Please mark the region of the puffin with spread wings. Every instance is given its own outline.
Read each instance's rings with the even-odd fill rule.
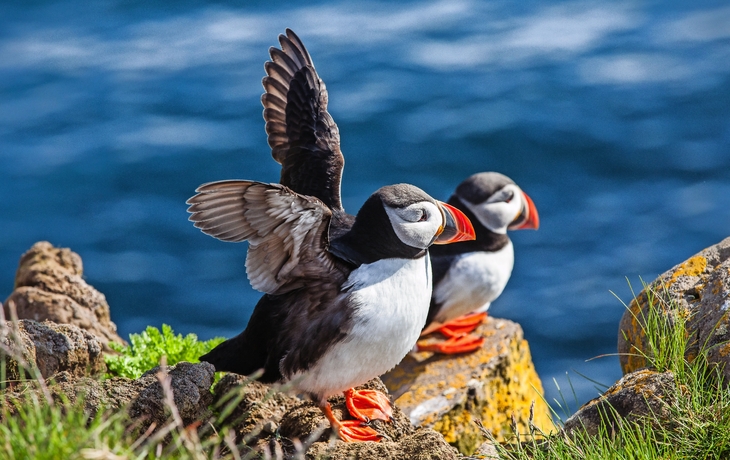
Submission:
[[[278,38],[282,49],[270,48],[271,61],[265,63],[263,106],[268,140],[274,159],[282,165],[280,185],[246,180],[228,180],[201,185],[189,202],[190,220],[205,233],[226,242],[249,241],[246,270],[253,288],[265,293],[257,304],[245,330],[200,358],[221,370],[247,375],[263,368],[261,382],[289,381],[297,390],[308,394],[316,401],[340,438],[346,441],[380,440],[377,432],[365,424],[372,419],[390,420],[392,412],[387,396],[371,390],[356,391],[351,389],[391,369],[413,348],[426,321],[432,289],[432,277],[428,246],[474,239],[474,227],[460,210],[435,200],[414,185],[402,184],[382,187],[370,196],[354,217],[344,212],[339,194],[343,165],[338,128],[327,111],[328,93],[300,39],[289,29]],[[357,420],[336,420],[326,398],[344,391],[348,409]]]

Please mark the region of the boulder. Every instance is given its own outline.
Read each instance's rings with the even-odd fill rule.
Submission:
[[[531,359],[530,351],[520,326],[512,321],[489,317],[474,333],[487,338],[481,349],[469,354],[455,355],[440,355],[427,352],[411,353],[394,369],[381,378],[394,396],[396,404],[400,407],[414,426],[429,427],[443,434],[447,441],[458,448],[464,454],[470,455],[484,440],[478,421],[500,441],[506,440],[514,434],[511,427],[513,417],[521,433],[528,431],[531,424],[547,433],[554,427],[542,394],[542,386]]]
[[[688,339],[687,358],[692,361],[701,351],[706,351],[709,362],[723,367],[726,378],[730,377],[730,238],[726,238],[667,271],[646,287],[629,305],[620,322],[618,338],[618,350],[622,369],[625,374],[647,366],[645,355],[650,356],[651,352],[645,332],[645,328],[650,302],[671,325],[679,316],[687,318]]]
[[[80,256],[66,248],[56,248],[47,242],[37,242],[21,257],[15,280],[15,289],[3,304],[3,312],[9,320],[12,316],[10,309],[12,304],[19,319],[46,320],[61,324],[72,324],[91,333],[97,337],[108,352],[108,342],[126,343],[116,332],[116,325],[110,320],[110,310],[104,295],[91,286],[82,278],[83,268]]]
[[[648,423],[660,424],[666,429],[670,423],[670,408],[674,403],[677,389],[673,372],[660,373],[644,369],[626,375],[612,386],[602,395],[590,401],[581,407],[576,413],[566,420],[564,427],[565,432],[572,437],[578,429],[594,436],[604,433],[611,434],[620,428],[623,423]]]
[[[173,366],[156,367],[143,374],[137,381],[142,387],[139,393],[132,401],[129,407],[130,416],[134,419],[144,420],[144,427],[154,422],[159,428],[168,420],[171,402],[175,404],[184,427],[198,421],[203,422],[213,415],[209,408],[213,401],[213,395],[210,391],[214,379],[215,369],[212,364],[205,362],[194,364],[186,362],[180,362]],[[161,377],[167,379],[173,401],[169,400],[160,381]]]
[[[47,321],[42,323],[30,320],[20,320],[15,324],[7,322],[0,323],[0,354],[6,362],[6,380],[19,380],[25,378],[34,378],[34,366],[46,379],[62,371],[74,376],[96,376],[106,371],[106,366],[103,359],[101,343],[95,336],[73,325],[52,323]]]

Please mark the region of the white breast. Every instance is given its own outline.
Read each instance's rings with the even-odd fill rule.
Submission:
[[[325,397],[332,395],[363,383],[390,370],[412,349],[425,323],[429,307],[432,289],[432,280],[430,258],[426,256],[418,259],[384,259],[371,264],[363,265],[351,273],[344,288],[349,288],[348,294],[350,305],[356,305],[353,317],[353,328],[345,339],[328,350],[315,365],[306,371],[290,377],[298,389]]]
[[[501,294],[510,278],[514,263],[514,255],[513,246],[511,240],[504,248],[495,252],[474,252],[461,255],[452,264],[445,276],[435,288],[434,295],[436,302],[442,306],[434,320],[443,323],[465,314],[477,311],[486,311],[492,302]]]

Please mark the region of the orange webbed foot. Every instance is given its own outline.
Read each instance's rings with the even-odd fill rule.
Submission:
[[[365,422],[372,420],[377,420],[390,421],[392,418],[392,408],[389,399],[383,393],[373,390],[360,390],[350,389],[345,392],[346,403],[348,410],[352,416]]]
[[[464,315],[446,323],[437,330],[447,337],[457,337],[471,332],[479,326],[487,317],[487,312],[482,312],[480,313],[472,313]]]
[[[329,402],[325,402],[320,408],[330,423],[331,427],[344,442],[358,442],[369,441],[380,442],[381,436],[372,428],[364,425],[362,421],[358,420],[337,420],[332,411]]]
[[[472,352],[482,347],[485,341],[484,338],[469,334],[465,334],[460,336],[454,336],[442,342],[434,343],[426,343],[422,341],[417,344],[418,351],[429,351],[444,354],[459,354]]]
[[[361,421],[357,420],[346,420],[339,422],[339,425],[336,429],[339,437],[345,442],[360,442],[369,441],[380,442],[381,436],[373,428],[363,425]]]

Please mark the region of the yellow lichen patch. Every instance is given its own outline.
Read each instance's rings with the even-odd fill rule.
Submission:
[[[645,319],[649,312],[649,296],[653,296],[655,308],[660,308],[662,314],[672,322],[677,319],[689,320],[693,313],[694,305],[700,302],[700,296],[705,286],[708,264],[707,259],[701,255],[696,255],[677,266],[671,273],[671,277],[667,274],[661,276],[635,298],[629,305],[620,323],[619,342],[620,364],[624,375],[645,367],[649,364],[645,356],[649,356],[650,352],[645,332]],[[677,308],[670,307],[672,297],[678,295],[667,289],[681,277],[698,277],[687,281],[693,286],[692,295],[685,296],[684,301],[687,305],[681,305]],[[697,352],[696,347],[689,346],[687,350],[687,357],[691,362],[696,356]],[[688,331],[688,337],[694,332]]]
[[[533,417],[532,424],[546,433],[552,431],[553,425],[548,408],[542,397],[542,386],[533,366],[526,340],[515,340],[510,343],[508,367],[504,369],[499,378],[484,379],[483,398],[470,399],[466,404],[453,409],[434,424],[434,429],[442,433],[447,440],[464,454],[469,455],[485,440],[474,420],[480,420],[483,426],[492,433],[496,440],[505,441],[514,436],[511,426],[512,418],[516,421],[519,433],[528,433],[530,421],[530,408],[534,401]]]
[[[486,345],[472,353],[452,356],[436,355],[424,358],[418,355],[406,357],[396,370],[381,377],[396,398],[396,403],[415,423],[433,428],[443,434],[449,442],[465,454],[471,454],[484,439],[477,420],[500,441],[510,439],[513,435],[510,425],[513,414],[519,430],[522,434],[529,430],[530,416],[530,407],[534,400],[533,424],[544,432],[550,432],[554,427],[547,404],[543,400],[541,383],[532,363],[529,348],[518,325],[506,320],[490,318],[474,332],[487,337]]]
[[[435,423],[434,429],[442,434],[447,442],[455,446],[462,453],[466,452],[473,453],[476,449],[484,440],[480,430],[476,424],[474,417],[469,411],[462,409],[455,409],[442,417],[439,421]]]
[[[626,312],[624,314],[625,319],[629,319],[628,324],[622,320],[621,324],[623,328],[621,331],[624,339],[628,346],[621,350],[624,354],[620,359],[622,370],[624,374],[630,373],[647,365],[646,358],[641,354],[646,352],[644,325],[643,321],[648,301],[646,293],[642,292],[637,298],[631,301]]]
[[[627,356],[625,366],[622,366],[623,373],[626,374],[645,367],[649,364],[645,356],[642,355],[642,350],[634,346],[631,351],[631,354]]]
[[[671,279],[667,283],[668,286],[672,284],[680,276],[698,276],[704,272],[707,266],[707,261],[705,257],[697,255],[679,265],[679,266],[672,275]]]
[[[693,363],[694,361],[697,357],[697,351],[694,349],[688,349],[685,356],[687,360],[689,363]]]
[[[718,355],[724,358],[728,357],[730,354],[730,343],[725,343],[718,348]]]
[[[412,356],[407,356],[400,365],[382,377],[392,392],[398,394],[401,387],[409,387],[407,391],[397,398],[395,402],[401,407],[408,408],[428,399],[441,395],[447,387],[464,388],[472,376],[459,371],[459,369],[479,369],[494,359],[500,350],[486,349],[473,354],[460,356],[455,359],[446,359],[442,356],[434,356],[432,361],[417,363]],[[417,383],[412,382],[413,376],[419,376]],[[448,381],[443,379],[444,375],[449,375]]]

